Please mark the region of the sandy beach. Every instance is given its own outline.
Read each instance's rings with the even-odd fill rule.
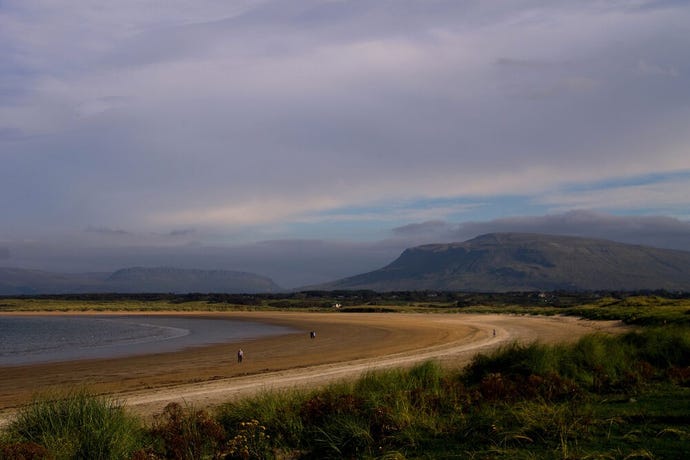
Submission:
[[[575,340],[582,335],[596,331],[617,332],[626,329],[617,322],[595,322],[569,317],[537,317],[498,315],[431,314],[313,313],[266,312],[200,313],[167,312],[173,314],[255,321],[292,327],[299,332],[278,336],[192,348],[176,352],[138,356],[0,368],[0,420],[5,419],[18,407],[30,401],[36,394],[83,386],[99,394],[110,394],[123,401],[134,411],[146,416],[160,411],[168,402],[175,401],[200,407],[210,407],[235,398],[265,390],[305,386],[317,386],[337,380],[354,377],[371,370],[394,366],[405,366],[429,359],[436,359],[449,366],[464,366],[476,353],[516,340],[530,342],[536,340],[549,343]],[[236,352],[241,346],[246,356],[241,364],[237,363]],[[318,332],[315,340],[308,337],[311,330]]]

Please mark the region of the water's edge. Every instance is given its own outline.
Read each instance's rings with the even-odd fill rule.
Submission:
[[[118,315],[81,316],[0,316],[0,367],[99,358],[108,358],[177,351],[192,347],[292,333],[297,331],[287,327],[255,322],[218,318],[209,318],[169,315]]]

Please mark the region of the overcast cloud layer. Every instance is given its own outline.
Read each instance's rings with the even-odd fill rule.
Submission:
[[[282,285],[308,284],[375,268],[393,259],[406,245],[465,239],[487,231],[535,231],[607,237],[624,241],[690,250],[690,7],[685,0],[590,1],[326,0],[191,0],[94,2],[83,0],[1,0],[0,17],[0,265],[73,271],[111,269],[138,264],[241,269],[272,276]]]

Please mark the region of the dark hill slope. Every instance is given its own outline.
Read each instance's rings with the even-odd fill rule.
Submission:
[[[0,267],[0,295],[30,295],[50,293],[56,294],[78,292],[93,292],[99,289],[103,281],[108,275],[107,273],[67,274],[25,269]]]
[[[119,270],[112,274],[105,282],[111,292],[131,293],[154,292],[186,293],[190,292],[217,293],[267,293],[278,292],[282,289],[269,278],[250,273],[225,270],[199,270],[162,267],[150,268],[135,267]]]
[[[283,290],[269,278],[250,273],[224,270],[196,270],[169,268],[129,268],[120,270],[113,273],[69,274],[12,268],[0,268],[0,295],[76,294],[83,293],[188,293],[192,292],[205,293],[268,293],[279,292]]]
[[[654,248],[586,238],[533,234],[503,233],[483,235],[462,243],[425,245],[405,250],[399,258],[384,268],[319,286],[323,289],[370,289],[380,291],[413,290],[442,290],[496,292],[550,290],[629,290],[658,289],[690,291],[690,252]]]

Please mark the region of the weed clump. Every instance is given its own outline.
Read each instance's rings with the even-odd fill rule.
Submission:
[[[162,414],[157,415],[149,434],[154,441],[153,452],[157,454],[162,458],[171,458],[183,460],[191,460],[213,455],[221,450],[225,439],[225,432],[222,426],[204,410],[185,409],[179,403],[170,403],[165,408]]]
[[[266,459],[272,457],[272,447],[270,443],[270,435],[266,434],[266,427],[260,424],[259,420],[253,420],[246,422],[241,422],[237,432],[233,438],[228,441],[227,446],[227,459]]]

